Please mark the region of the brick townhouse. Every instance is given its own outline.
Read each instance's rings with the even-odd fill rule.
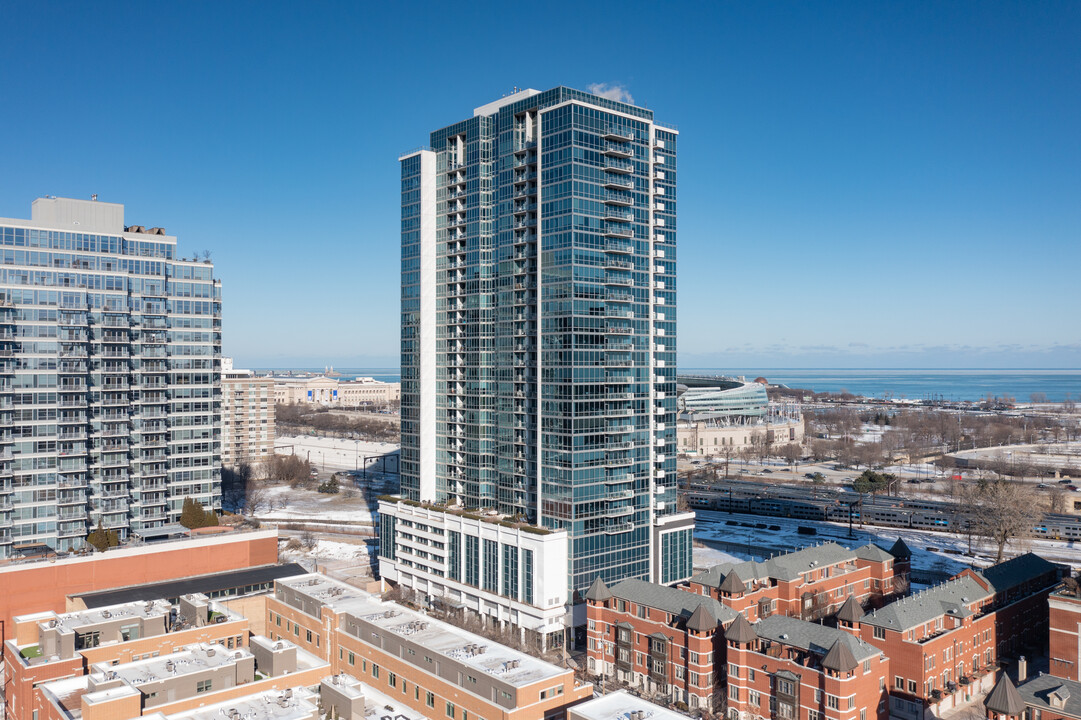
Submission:
[[[863,606],[877,606],[900,589],[907,587],[907,577],[902,588],[895,587],[901,578],[895,574],[894,555],[873,544],[847,549],[836,543],[829,542],[776,556],[762,562],[754,561],[721,564],[691,578],[690,587],[694,592],[712,597],[745,616],[751,622],[776,614],[812,620],[833,614],[851,594]]]
[[[1015,720],[1023,715],[1029,720],[1081,720],[1081,680],[1078,667],[1081,651],[1081,591],[1075,578],[1070,578],[1048,595],[1049,632],[1048,637],[1049,674],[1041,674],[1026,680],[1023,662],[1019,663],[1018,674],[1019,685],[1015,688],[1005,673],[1000,679],[1001,691],[988,697],[986,704],[987,717],[996,720]]]
[[[199,642],[218,642],[229,649],[246,645],[249,632],[248,620],[200,594],[181,597],[176,607],[163,600],[127,603],[67,613],[43,612],[15,617],[12,622],[13,638],[4,643],[5,675],[5,695],[7,699],[7,720],[34,720],[43,706],[37,688],[43,683],[54,679],[84,676],[96,662],[121,663],[169,654],[182,647]]]
[[[752,625],[740,614],[726,631],[727,651],[727,707],[729,717],[769,717],[781,720],[885,720],[890,715],[887,700],[890,661],[880,649],[843,630],[780,615],[765,618]]]
[[[567,706],[592,695],[593,685],[576,682],[571,669],[561,668],[403,606],[389,602],[322,575],[309,574],[276,581],[273,596],[267,598],[267,625],[271,638],[285,638],[329,662],[334,672],[345,672],[400,701],[406,708],[440,720],[562,720]]]
[[[687,708],[711,710],[719,706],[717,692],[723,699],[724,630],[739,614],[710,597],[637,579],[627,579],[610,588],[598,577],[587,591],[588,670],[604,682],[610,680],[667,696],[672,702],[685,704]]]
[[[122,663],[103,662],[94,664],[87,675],[43,683],[38,689],[43,701],[37,720],[128,720],[156,713],[169,715],[258,693],[281,691],[294,686],[307,687],[317,685],[329,672],[328,663],[283,641],[272,642],[256,635],[250,639],[250,646],[228,648],[220,643],[196,643],[169,654]]]
[[[1061,577],[1062,568],[1030,553],[981,571],[966,570],[947,582],[893,602],[864,615],[857,623],[839,617],[838,625],[883,650],[891,660],[893,676],[890,685],[890,713],[901,718],[921,719],[973,701],[980,692],[992,689],[1001,656],[1016,652],[1046,629],[1047,595]]]

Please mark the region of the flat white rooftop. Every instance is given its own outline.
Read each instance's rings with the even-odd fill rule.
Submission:
[[[347,674],[342,673],[337,675],[327,677],[322,680],[323,685],[332,684],[336,690],[352,700],[364,697],[367,710],[366,717],[376,717],[380,718],[390,716],[396,720],[427,720],[426,716],[409,708],[390,696],[366,684]]]
[[[172,609],[172,605],[164,600],[125,603],[88,610],[83,610],[57,614],[52,612],[39,613],[15,617],[15,622],[33,620],[51,627],[59,627],[73,630],[125,618],[148,618],[161,615],[168,615]]]
[[[568,720],[688,720],[687,716],[630,694],[624,689],[568,708]]]
[[[338,581],[318,574],[310,574],[278,580],[279,584],[292,587],[305,594],[321,600],[339,614],[347,613],[439,654],[498,678],[503,682],[518,687],[561,676],[568,671],[554,665],[397,604],[388,602]]]
[[[246,648],[228,649],[219,644],[201,643],[192,645],[181,651],[167,655],[115,665],[100,663],[93,666],[92,677],[99,681],[109,679],[120,679],[135,685],[157,681],[169,677],[185,675],[234,663],[238,660],[253,656]]]
[[[187,711],[167,715],[168,720],[230,720],[231,718],[247,720],[299,720],[316,716],[318,699],[315,693],[303,687],[296,687],[278,691],[269,691],[241,697]]]

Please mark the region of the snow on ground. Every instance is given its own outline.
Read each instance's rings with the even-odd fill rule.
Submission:
[[[851,548],[870,542],[887,549],[901,536],[913,553],[912,567],[918,577],[923,573],[953,575],[967,567],[987,567],[995,562],[996,548],[973,537],[970,556],[969,537],[953,533],[938,533],[924,530],[871,527],[854,528],[851,539],[846,524],[772,517],[714,511],[699,511],[694,536],[701,543],[713,543],[718,552],[736,557],[741,560],[767,558],[772,555],[828,541],[833,541]],[[1081,544],[1065,541],[1031,539],[1013,542],[1006,547],[1006,559],[1031,550],[1052,561],[1077,566],[1081,565]],[[805,535],[798,532],[800,526],[816,528],[818,535]],[[700,563],[696,547],[695,564]],[[708,561],[708,556],[703,555],[703,562]]]
[[[696,570],[701,569],[706,569],[720,564],[729,563],[737,563],[747,559],[707,546],[695,546],[693,549],[693,566]]]
[[[315,548],[306,554],[310,557],[325,559],[349,560],[354,559],[367,559],[369,555],[367,548],[363,545],[332,541],[320,539]]]
[[[382,456],[397,455],[399,448],[398,444],[315,436],[281,436],[275,439],[275,451],[279,454],[294,454],[311,462],[319,469],[360,469],[366,465],[370,468],[380,466]],[[387,461],[387,470],[397,471],[397,457]]]
[[[362,491],[358,490],[353,498],[345,498],[342,493],[336,494],[326,494],[299,488],[291,488],[287,485],[278,485],[266,489],[272,509],[259,511],[258,517],[263,520],[327,520],[368,524],[373,522],[375,510],[367,505]]]

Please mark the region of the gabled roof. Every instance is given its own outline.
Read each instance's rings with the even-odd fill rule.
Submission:
[[[968,575],[963,575],[957,578],[935,586],[921,592],[898,600],[862,616],[859,622],[898,631],[903,631],[917,627],[946,615],[959,618],[967,617],[974,614],[965,606],[994,596],[992,592],[984,588],[975,578]]]
[[[786,616],[774,615],[759,621],[753,628],[758,637],[801,649],[825,657],[837,642],[844,644],[853,661],[859,663],[882,654],[881,650],[865,642],[846,631]]]
[[[704,605],[699,605],[692,613],[686,624],[687,629],[697,632],[709,632],[715,630],[718,624],[716,619]]]
[[[602,578],[598,577],[593,581],[584,598],[588,601],[604,602],[612,598],[612,594]]]
[[[851,650],[846,643],[839,639],[837,639],[823,658],[821,662],[822,667],[839,672],[849,672],[859,667],[860,662],[857,662]]]
[[[990,583],[996,593],[1003,592],[1049,573],[1059,570],[1059,566],[1033,553],[1029,552],[998,564],[984,569],[978,573]]]
[[[910,559],[912,554],[911,551],[901,537],[899,537],[890,549],[889,553],[896,558],[902,560],[906,560]]]
[[[725,577],[723,581],[718,588],[720,591],[733,594],[746,592],[746,583],[740,577],[734,568]]]
[[[895,559],[893,555],[875,544],[869,544],[856,548],[855,552],[857,557],[861,559],[873,562],[887,562]]]
[[[726,624],[735,619],[738,613],[713,598],[683,590],[632,578],[624,580],[609,589],[614,597],[658,609],[676,616],[690,618],[699,606],[705,606],[712,616],[720,622]]]
[[[1032,678],[1015,689],[1026,705],[1059,715],[1076,718],[1081,718],[1081,683],[1046,674],[1042,674]],[[1056,706],[1051,704],[1052,694],[1057,695],[1061,700]]]
[[[729,627],[725,633],[726,640],[739,643],[747,643],[751,642],[757,638],[755,630],[742,614],[739,614],[735,621]]]
[[[845,548],[836,543],[827,542],[819,545],[802,549],[774,557],[762,562],[750,561],[739,563],[727,563],[715,566],[693,577],[691,581],[711,587],[719,587],[730,572],[735,571],[742,580],[761,580],[770,578],[785,581],[794,581],[799,579],[802,573],[829,565],[852,560],[857,557],[856,552]]]
[[[854,595],[849,595],[845,602],[838,611],[836,616],[838,620],[854,624],[859,622],[864,613],[862,608],[856,599]]]
[[[1017,689],[1004,671],[993,688],[984,700],[984,704],[987,709],[996,713],[1016,716],[1022,714],[1026,708],[1025,703]]]

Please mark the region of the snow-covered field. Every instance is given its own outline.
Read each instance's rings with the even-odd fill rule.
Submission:
[[[267,492],[272,509],[261,509],[257,516],[262,520],[298,520],[347,522],[370,525],[374,522],[374,508],[369,507],[361,490],[357,490],[353,498],[346,498],[341,494],[325,494],[299,488],[293,489],[286,485],[268,487]]]
[[[355,544],[321,539],[312,551],[304,551],[298,554],[311,558],[341,560],[362,560],[367,561],[369,554],[367,547],[362,544]]]
[[[366,466],[370,469],[378,469],[385,461],[387,470],[397,471],[397,454],[400,447],[396,444],[314,436],[281,436],[275,439],[275,451],[279,454],[294,454],[309,461],[321,469],[349,470],[360,469]],[[383,461],[383,456],[395,456]]]

